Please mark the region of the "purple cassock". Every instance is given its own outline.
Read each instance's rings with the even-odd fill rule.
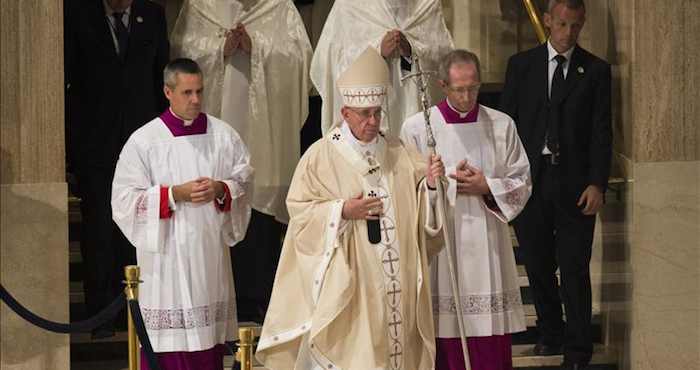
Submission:
[[[226,349],[222,343],[208,350],[191,352],[166,352],[156,353],[157,359],[161,370],[223,370],[223,359]],[[141,353],[141,370],[151,370],[142,348]]]
[[[473,337],[467,338],[467,347],[469,354],[469,358],[472,370],[512,370],[512,362],[511,339],[510,333],[505,335],[497,335],[485,337]],[[459,338],[437,338],[436,370],[465,370],[464,362]]]
[[[473,337],[467,338],[467,344],[472,370],[512,370],[511,338],[509,334],[484,337]],[[437,345],[436,364],[436,370],[465,370],[460,338],[436,338]],[[477,122],[479,109],[478,104],[465,115],[455,111],[448,103],[446,99],[437,106],[447,124],[460,124]]]

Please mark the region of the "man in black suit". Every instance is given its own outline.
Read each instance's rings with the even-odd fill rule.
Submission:
[[[538,319],[537,323],[541,337],[534,349],[537,355],[552,355],[564,352],[564,369],[581,369],[587,365],[592,355],[591,320],[591,288],[589,268],[596,212],[602,205],[609,175],[612,148],[611,117],[611,72],[608,64],[577,45],[578,35],[585,22],[585,6],[582,0],[551,0],[543,22],[551,30],[548,42],[533,49],[519,53],[510,58],[500,108],[514,119],[531,165],[533,192],[527,206],[514,223],[516,234],[523,252]],[[561,289],[557,287],[556,268],[560,269]],[[562,300],[566,314],[566,325],[562,318]]]
[[[112,179],[117,159],[122,147],[132,132],[161,113],[167,106],[163,93],[163,69],[169,58],[166,20],[162,7],[148,0],[64,0],[65,44],[66,118],[68,163],[76,174],[81,201],[82,226],[81,231],[81,251],[84,269],[85,297],[89,315],[93,315],[110,303],[122,289],[123,266],[135,260],[133,249],[112,221],[110,203]],[[93,337],[104,337],[114,335],[113,323],[93,331]]]

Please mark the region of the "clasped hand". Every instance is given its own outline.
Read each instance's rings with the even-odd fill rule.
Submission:
[[[195,203],[207,203],[212,201],[216,198],[221,198],[225,193],[223,183],[206,177],[199,177],[200,178],[178,185],[172,187],[173,198],[176,202],[181,201],[185,201]]]
[[[382,40],[381,45],[381,53],[384,58],[389,58],[395,56],[397,50],[400,55],[404,57],[411,57],[412,49],[410,44],[404,35],[398,30],[392,30],[387,32]]]
[[[481,170],[468,164],[466,160],[461,160],[457,165],[455,173],[448,175],[451,178],[457,181],[457,194],[464,195],[484,195],[490,192],[485,176]]]
[[[240,23],[237,27],[226,32],[226,40],[224,46],[224,56],[226,57],[231,56],[238,48],[248,54],[250,54],[252,49],[252,41],[244,26]]]

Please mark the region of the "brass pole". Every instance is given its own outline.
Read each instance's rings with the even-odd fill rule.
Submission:
[[[540,43],[544,43],[547,39],[546,32],[541,20],[539,13],[532,0],[523,0],[523,3],[529,16],[531,22],[535,30],[538,39]]]
[[[241,365],[240,370],[253,370],[253,328],[239,328],[239,340],[238,349],[236,353],[236,361],[240,362]]]
[[[129,370],[138,370],[139,348],[138,338],[131,312],[128,305],[128,301],[138,299],[138,288],[140,271],[138,266],[130,265],[124,268],[125,279],[124,283],[126,283],[125,290],[127,300],[128,322],[128,340]]]

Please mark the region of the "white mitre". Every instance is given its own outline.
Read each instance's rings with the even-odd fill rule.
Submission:
[[[368,47],[339,77],[336,82],[338,88],[343,98],[343,102],[345,106],[357,108],[376,107],[381,106],[387,93],[387,90],[390,83],[389,76],[389,70],[386,62],[376,50],[372,47]]]

